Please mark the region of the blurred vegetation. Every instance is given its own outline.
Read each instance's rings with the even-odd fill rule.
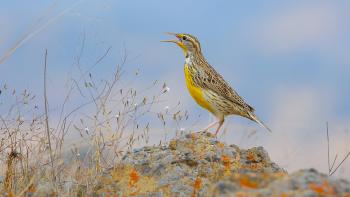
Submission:
[[[141,146],[149,143],[153,125],[168,130],[167,125],[170,121],[173,129],[179,130],[180,122],[188,118],[187,112],[179,110],[179,105],[162,107],[165,101],[164,97],[170,89],[166,84],[158,81],[150,82],[149,86],[141,90],[131,85],[130,81],[136,80],[140,73],[139,69],[133,73],[131,78],[123,78],[126,72],[127,54],[124,54],[120,62],[116,64],[111,78],[95,79],[92,69],[100,64],[109,53],[110,47],[92,64],[83,66],[80,62],[82,52],[78,54],[74,66],[78,69],[77,77],[70,77],[65,84],[67,90],[66,95],[62,95],[63,103],[57,108],[50,107],[50,99],[47,95],[47,90],[54,91],[48,87],[46,70],[50,70],[49,53],[45,52],[43,63],[44,76],[43,81],[44,95],[36,95],[27,90],[18,90],[7,84],[0,85],[0,105],[1,109],[0,122],[0,162],[2,167],[0,173],[0,193],[6,193],[10,196],[22,196],[29,193],[34,193],[44,187],[54,194],[60,194],[60,196],[78,196],[83,185],[85,193],[91,193],[96,183],[96,176],[100,174],[105,170],[116,165],[124,153],[131,150],[136,145]],[[150,119],[160,119],[151,125]],[[66,140],[72,136],[80,136],[72,140]],[[84,44],[84,39],[81,50],[83,50]]]

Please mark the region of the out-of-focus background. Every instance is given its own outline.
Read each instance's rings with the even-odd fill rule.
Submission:
[[[273,160],[290,172],[297,169],[313,167],[327,173],[327,153],[326,122],[329,122],[330,152],[332,158],[338,153],[338,162],[350,149],[349,143],[350,135],[350,88],[350,23],[349,2],[341,1],[231,1],[224,2],[214,1],[172,1],[152,0],[148,1],[124,0],[83,0],[71,2],[67,0],[35,1],[4,0],[0,7],[0,86],[6,85],[19,91],[27,89],[36,94],[38,98],[38,103],[42,103],[44,50],[48,49],[48,97],[50,104],[50,111],[54,113],[64,100],[67,90],[66,81],[77,72],[77,58],[84,69],[90,69],[96,79],[110,78],[113,67],[127,54],[127,62],[124,67],[126,78],[136,72],[140,75],[132,80],[132,87],[145,88],[156,80],[166,83],[170,90],[164,97],[163,101],[157,105],[158,109],[176,106],[180,102],[179,108],[188,111],[189,119],[176,126],[187,131],[200,129],[212,120],[211,115],[196,105],[186,90],[183,74],[184,55],[177,46],[159,41],[170,37],[162,32],[185,32],[197,36],[201,42],[202,50],[207,59],[240,94],[249,103],[256,108],[256,112],[274,132],[269,133],[254,123],[239,117],[228,117],[219,138],[230,144],[237,144],[244,147],[264,146]],[[155,143],[164,138],[164,130],[159,127],[150,132],[150,141]],[[350,160],[346,162],[335,175],[341,177],[350,177]],[[8,108],[6,99],[1,99],[0,113],[5,113]],[[107,51],[108,53],[97,66],[93,66]],[[174,130],[170,129],[168,135],[173,135]],[[55,121],[56,116],[52,114],[51,121]],[[80,103],[72,98],[71,103]]]

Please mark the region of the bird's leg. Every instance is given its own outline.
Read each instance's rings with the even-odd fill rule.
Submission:
[[[222,120],[218,120],[219,125],[217,129],[216,128],[215,136],[217,136],[217,134],[222,126],[224,122],[224,119],[220,119]]]
[[[214,126],[220,122],[221,121],[217,120],[211,123],[205,128],[201,131],[205,131],[203,132],[207,131]]]

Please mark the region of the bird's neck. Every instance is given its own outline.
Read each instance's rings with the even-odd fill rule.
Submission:
[[[188,52],[188,53],[185,54],[185,64],[190,65],[192,63],[194,56],[193,58],[193,54]]]
[[[187,51],[189,52],[185,53],[185,64],[193,64],[193,60],[194,61],[197,59],[204,59],[203,55],[199,52],[195,51],[196,52],[191,52]]]

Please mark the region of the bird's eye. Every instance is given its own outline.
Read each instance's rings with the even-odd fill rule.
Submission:
[[[188,37],[184,36],[181,38],[186,41],[188,39],[186,38]]]

